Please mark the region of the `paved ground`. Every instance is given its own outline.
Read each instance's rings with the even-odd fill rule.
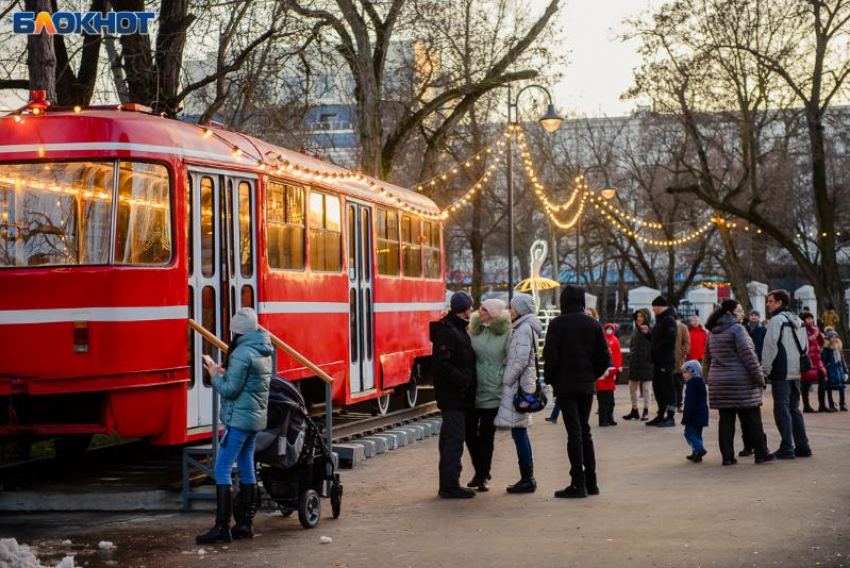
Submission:
[[[323,567],[593,566],[597,567],[666,566],[850,566],[850,413],[805,415],[815,457],[757,466],[745,458],[733,467],[721,467],[716,442],[716,414],[705,436],[709,452],[703,464],[692,464],[683,458],[688,453],[681,427],[661,430],[621,420],[617,427],[593,429],[599,464],[600,496],[577,501],[554,499],[553,492],[568,483],[564,428],[538,420],[531,432],[539,490],[533,495],[507,495],[502,487],[518,478],[513,443],[505,431],[498,434],[492,490],[467,502],[445,501],[436,498],[437,439],[430,439],[368,461],[355,471],[343,471],[346,492],[342,517],[334,521],[328,514],[317,530],[303,530],[296,519],[268,513],[256,520],[260,538],[223,547],[207,547],[201,554],[192,537],[212,523],[212,514],[113,515],[93,514],[0,516],[0,534],[35,546],[43,562],[57,561],[67,549],[77,551],[77,566],[218,567],[300,566]],[[770,446],[775,449],[777,441],[769,406],[764,409]],[[94,551],[99,540],[115,541],[118,549],[106,553]],[[620,386],[618,416],[626,412],[627,392]],[[319,544],[322,535],[333,537],[332,544]],[[72,539],[73,545],[61,545],[62,539]],[[471,476],[466,465],[463,480]]]

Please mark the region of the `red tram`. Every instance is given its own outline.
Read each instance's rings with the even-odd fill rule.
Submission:
[[[218,355],[186,323],[190,316],[226,342],[229,316],[240,306],[255,306],[262,324],[336,379],[331,390],[334,404],[347,405],[372,400],[385,412],[391,391],[406,394],[407,404],[415,405],[418,371],[431,354],[426,323],[438,317],[445,298],[442,228],[438,207],[424,196],[241,134],[164,119],[137,105],[43,110],[36,100],[27,110],[0,119],[0,436],[47,436],[117,432],[124,437],[145,437],[157,444],[176,444],[211,435],[212,392],[202,379],[201,354]],[[324,401],[324,388],[308,369],[289,356],[279,352],[278,371],[289,380],[297,380],[308,399]]]

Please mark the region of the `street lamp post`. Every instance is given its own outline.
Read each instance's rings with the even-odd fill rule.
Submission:
[[[539,120],[541,126],[548,132],[553,132],[558,129],[563,120],[555,110],[550,92],[543,85],[534,84],[528,85],[519,90],[515,98],[512,95],[512,86],[508,83],[508,118],[509,132],[507,155],[507,167],[506,172],[507,180],[508,202],[508,289],[509,303],[513,296],[514,286],[514,273],[513,268],[515,247],[513,209],[514,202],[513,185],[513,143],[515,132],[512,126],[519,123],[519,111],[518,102],[522,93],[531,88],[542,90],[545,94],[548,100],[546,113]]]

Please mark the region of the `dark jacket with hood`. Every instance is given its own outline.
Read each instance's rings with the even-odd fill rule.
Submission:
[[[543,355],[545,363],[544,368],[544,378],[546,383],[552,386],[556,398],[574,395],[592,395],[595,391],[596,380],[603,375],[611,364],[611,358],[601,325],[596,320],[585,314],[584,289],[574,285],[567,285],[562,292],[560,299],[561,305],[561,315],[550,322],[546,335]]]
[[[650,356],[650,340],[649,335],[641,332],[636,321],[636,314],[642,313],[645,320],[645,324],[648,328],[652,320],[650,312],[646,308],[642,308],[634,312],[635,326],[630,341],[629,364],[629,380],[651,381],[653,377],[653,371],[652,362]]]
[[[440,410],[465,410],[474,408],[476,391],[476,358],[470,337],[467,332],[468,322],[452,312],[438,321],[430,323],[430,338],[433,344],[432,366],[436,401]]]
[[[657,366],[669,365],[671,366],[675,365],[676,347],[677,327],[674,308],[668,308],[657,316],[656,323],[651,332],[651,341],[650,352],[652,363]]]

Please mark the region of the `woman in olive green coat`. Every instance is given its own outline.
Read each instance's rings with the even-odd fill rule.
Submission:
[[[482,301],[480,310],[472,314],[469,328],[472,344],[476,357],[476,368],[477,380],[475,409],[468,412],[466,420],[466,441],[476,474],[466,486],[476,488],[480,491],[487,491],[494,446],[495,429],[494,421],[497,414],[502,394],[502,384],[504,365],[511,334],[511,323],[510,316],[503,301],[496,299]]]

